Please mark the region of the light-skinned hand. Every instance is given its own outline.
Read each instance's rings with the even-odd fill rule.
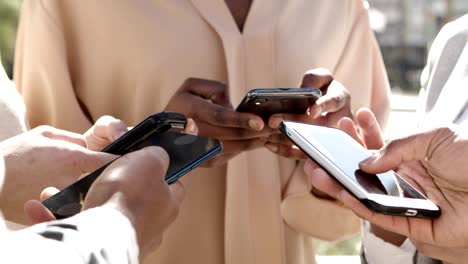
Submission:
[[[380,227],[385,230],[409,237],[421,253],[439,259],[452,263],[460,263],[468,253],[468,232],[465,227],[468,220],[468,176],[468,168],[466,164],[466,153],[468,153],[468,136],[465,131],[460,132],[449,128],[441,128],[392,141],[376,155],[361,163],[360,168],[369,173],[381,173],[392,169],[397,171],[440,207],[442,213],[440,217],[433,220],[391,216],[375,213],[368,209],[321,169],[317,168],[314,162],[308,161],[305,169],[314,187],[341,201],[359,216]]]
[[[164,179],[169,163],[169,158],[166,152],[160,147],[147,147],[147,148],[127,154],[118,159],[109,166],[92,185],[84,201],[83,210],[98,207],[112,207],[126,216],[130,221],[135,229],[140,249],[140,257],[142,258],[161,243],[163,234],[169,224],[175,220],[181,202],[183,198],[183,187],[179,181],[168,186]],[[31,216],[31,220],[35,223],[39,223],[54,220],[54,216],[38,201],[29,201],[25,206],[26,212]],[[45,199],[56,193],[58,189],[50,188],[43,191],[40,199]]]

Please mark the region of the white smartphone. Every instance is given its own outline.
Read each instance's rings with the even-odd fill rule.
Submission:
[[[371,210],[380,213],[390,215],[425,218],[437,218],[440,214],[440,209],[431,201],[402,178],[396,173],[392,171],[375,175],[366,173],[359,169],[359,163],[370,156],[372,154],[346,133],[339,129],[293,122],[284,121],[279,128],[290,140],[338,181],[352,194]]]

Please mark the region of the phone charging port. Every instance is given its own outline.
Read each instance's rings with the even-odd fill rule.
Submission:
[[[408,209],[404,214],[407,216],[416,216],[417,214],[417,210],[412,209]]]

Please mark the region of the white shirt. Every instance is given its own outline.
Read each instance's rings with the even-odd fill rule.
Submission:
[[[419,128],[424,130],[436,127],[449,126],[453,124],[464,126],[468,125],[468,15],[457,20],[446,25],[437,36],[432,46],[429,54],[428,63],[425,68],[421,77],[422,88],[420,94],[420,105],[418,109],[420,122]],[[408,239],[399,247],[393,245],[382,240],[371,233],[366,221],[362,227],[364,255],[369,264],[398,264],[413,263],[413,259],[415,252],[415,248]]]
[[[117,210],[110,208],[98,207],[83,212],[71,218],[39,224],[19,231],[11,231],[7,229],[4,219],[0,211],[0,263],[75,263],[79,264],[90,263],[98,264],[103,263],[132,263],[138,263],[138,250],[136,234],[133,227],[127,218]],[[20,133],[26,129],[26,123],[24,117],[24,105],[21,98],[6,75],[0,63],[0,121],[0,140],[4,139],[2,125],[11,129],[11,126],[17,125],[15,133]],[[0,153],[0,191],[3,184],[5,170],[3,158]],[[10,133],[9,137],[15,135]]]
[[[16,89],[14,85],[10,80],[6,74],[3,68],[0,63],[0,142],[8,138],[16,135],[26,131],[28,126],[26,118],[26,111],[23,99]]]

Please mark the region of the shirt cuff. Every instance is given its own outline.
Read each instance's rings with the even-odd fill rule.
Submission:
[[[414,246],[409,239],[406,239],[403,244],[399,247],[385,241],[373,234],[370,230],[370,224],[366,221],[362,221],[362,232],[363,254],[366,259],[368,264],[394,264],[409,263],[413,263],[413,258],[416,251]]]
[[[57,240],[63,243],[67,246],[86,258],[91,254],[97,255],[104,258],[106,263],[138,263],[139,252],[136,233],[128,218],[118,211],[108,207],[98,207],[81,212],[73,217],[62,220],[53,221],[31,227],[22,231],[30,232],[34,232],[46,238]]]

